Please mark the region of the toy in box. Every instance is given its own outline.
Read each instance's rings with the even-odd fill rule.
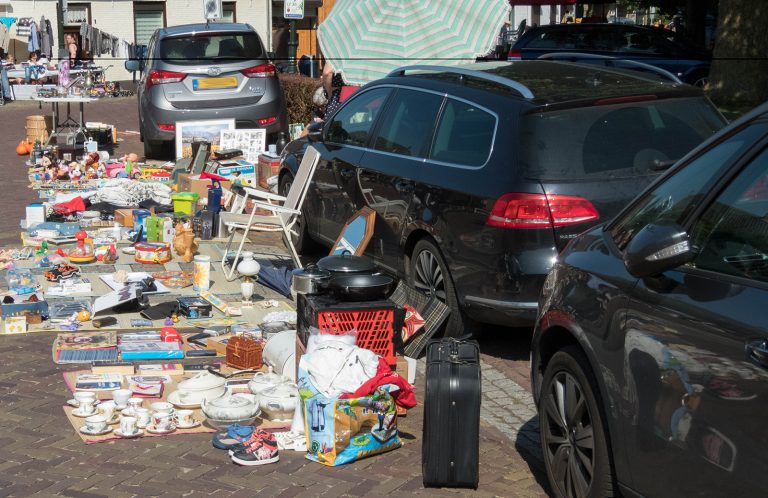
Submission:
[[[12,269],[7,272],[6,278],[8,287],[11,291],[21,295],[35,292],[37,288],[37,282],[32,272],[25,269]]]
[[[179,310],[180,314],[190,319],[205,318],[210,318],[212,315],[212,308],[211,304],[199,297],[193,296],[185,297],[177,297]]]

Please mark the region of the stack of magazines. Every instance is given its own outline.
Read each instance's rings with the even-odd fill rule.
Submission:
[[[117,335],[114,330],[94,333],[75,332],[58,334],[54,341],[52,350],[54,363],[61,364],[90,363],[94,361],[116,361],[118,356],[117,343]]]

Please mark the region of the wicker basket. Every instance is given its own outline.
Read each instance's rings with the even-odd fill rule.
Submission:
[[[27,141],[34,144],[38,140],[44,143],[48,138],[51,127],[46,116],[38,115],[33,115],[31,116],[27,116],[25,130],[26,128],[26,133]]]
[[[233,336],[228,340],[226,350],[226,364],[234,368],[241,369],[260,369],[262,366],[262,354],[264,342],[260,340],[256,340],[241,336]]]

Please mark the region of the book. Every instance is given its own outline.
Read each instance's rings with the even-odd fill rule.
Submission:
[[[118,357],[116,333],[112,331],[103,331],[97,333],[75,332],[58,334],[53,342],[52,353],[54,362],[58,364],[89,363],[97,361],[117,361]]]
[[[110,373],[116,373],[124,375],[133,375],[135,371],[134,364],[129,362],[109,361],[94,361],[91,366],[91,371],[93,374]]]
[[[149,376],[135,375],[128,377],[128,387],[135,395],[151,397],[160,396],[163,391],[165,383],[171,381],[169,377],[165,376]]]
[[[121,343],[118,347],[122,360],[148,359],[183,359],[184,353],[180,345],[176,342],[159,342],[151,341],[149,342],[131,342]]]
[[[75,388],[77,390],[116,390],[122,388],[123,375],[116,373],[102,373],[100,374],[81,374],[76,377]]]
[[[178,363],[165,363],[161,364],[146,364],[138,365],[137,369],[137,373],[143,375],[159,375],[163,374],[172,375],[182,375],[184,372],[184,368],[182,364]]]

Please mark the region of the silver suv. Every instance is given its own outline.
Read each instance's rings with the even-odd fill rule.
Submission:
[[[277,76],[277,70],[271,62],[259,36],[251,25],[237,23],[199,23],[157,29],[149,41],[146,59],[125,61],[127,71],[141,71],[141,79],[137,89],[140,131],[146,157],[168,156],[175,139],[175,123],[179,121],[223,118],[235,118],[237,128],[265,128],[271,142],[279,131],[287,131],[287,112],[283,91]]]

